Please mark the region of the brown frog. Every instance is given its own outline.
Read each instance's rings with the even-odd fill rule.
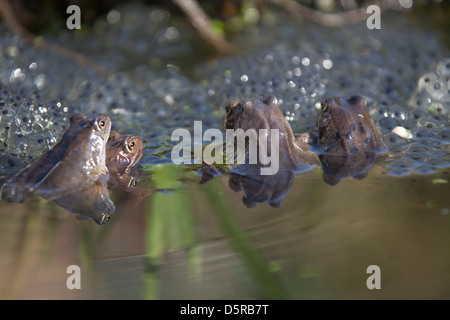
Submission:
[[[100,178],[107,180],[108,176],[108,170],[106,164],[106,143],[110,134],[111,120],[107,115],[96,115],[80,121],[76,121],[70,124],[54,147],[43,153],[40,157],[20,171],[13,178],[6,182],[2,189],[2,200],[13,202],[24,202],[36,192],[45,198],[50,199],[69,192],[74,192],[92,184]],[[79,114],[74,114],[74,118],[79,119]]]
[[[266,97],[235,99],[230,102],[226,107],[225,129],[241,129],[244,131],[251,129],[279,129],[279,138],[277,142],[278,152],[279,169],[284,170],[304,171],[310,169],[318,163],[317,156],[310,151],[310,146],[304,135],[295,136],[290,125],[281,111],[279,107],[277,98],[273,96]],[[271,131],[268,130],[267,142],[271,140]],[[267,150],[269,155],[271,152],[271,148],[269,143],[267,143]],[[259,142],[261,137],[257,137]],[[248,150],[248,144],[245,149]]]
[[[4,184],[1,194],[3,201],[22,203],[36,194],[56,203],[65,208],[80,219],[92,219],[99,224],[107,223],[115,209],[114,205],[110,199],[105,185],[108,178],[108,170],[106,164],[106,145],[110,133],[111,121],[107,115],[96,115],[88,118],[80,114],[76,114],[71,117],[71,122],[55,146],[22,170]]]
[[[335,185],[344,178],[350,176],[359,179],[365,178],[368,172],[375,162],[377,153],[381,153],[386,151],[386,147],[381,137],[380,132],[374,123],[369,114],[366,107],[366,101],[361,96],[354,96],[349,99],[338,97],[327,99],[322,103],[321,111],[318,117],[317,124],[317,135],[318,149],[320,152],[319,158],[324,172],[324,181],[331,185]]]
[[[272,96],[244,99],[234,99],[226,107],[225,129],[242,129],[245,133],[248,129],[278,129],[278,137],[277,146],[279,167],[276,173],[264,175],[255,170],[259,168],[261,164],[234,166],[230,175],[229,186],[236,192],[244,191],[243,202],[249,209],[260,203],[266,202],[273,207],[280,208],[282,200],[289,190],[296,172],[308,170],[319,164],[316,154],[310,151],[309,134],[294,135],[291,127],[279,107],[277,98]],[[213,176],[210,171],[203,170],[203,181]],[[267,142],[271,140],[271,130],[268,130]],[[268,151],[272,152],[270,144],[266,144]],[[258,143],[262,136],[258,135]],[[246,144],[246,152],[250,146]]]
[[[136,179],[131,176],[130,170],[138,163],[142,156],[143,152],[143,142],[138,136],[130,135],[121,135],[115,131],[112,131],[107,144],[106,157],[106,161],[110,176],[109,184],[112,186],[119,185],[124,191],[130,191],[134,189],[136,185]]]
[[[321,110],[318,117],[317,124],[317,136],[321,154],[342,155],[356,154],[363,151],[380,152],[385,151],[386,148],[383,142],[379,131],[370,116],[366,106],[366,102],[364,98],[359,96],[354,96],[349,99],[338,97],[327,99],[322,103]]]
[[[106,164],[109,171],[109,180],[108,184],[111,186],[119,186],[126,191],[130,191],[134,189],[136,185],[136,179],[131,174],[130,169],[137,164],[141,158],[143,153],[143,142],[138,136],[130,135],[122,135],[116,131],[111,130],[106,147]],[[83,114],[79,113],[72,116],[70,120],[71,124],[79,123],[87,117]]]

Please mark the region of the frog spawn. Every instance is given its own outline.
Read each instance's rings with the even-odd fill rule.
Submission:
[[[23,90],[16,92],[0,84],[0,155],[0,174],[6,173],[10,170],[16,170],[28,163],[50,147],[54,145],[66,126],[68,119],[68,109],[62,105],[59,101],[46,102],[41,99],[38,91],[30,92]]]
[[[435,114],[448,115],[450,111],[450,57],[449,59],[445,59],[439,62],[431,72],[428,72],[419,78],[416,89],[415,90],[409,101],[410,106],[417,109],[435,111]]]
[[[321,55],[315,52],[304,52],[300,54],[282,51],[271,51],[269,52],[260,52],[244,57],[235,57],[221,61],[208,70],[208,74],[215,75],[205,82],[205,88],[212,105],[222,105],[224,101],[229,101],[237,97],[251,97],[261,95],[273,95],[277,97],[281,108],[287,119],[295,127],[297,123],[303,128],[314,129],[317,112],[316,103],[322,99],[325,93],[326,83],[326,72],[332,66],[332,62],[327,55]]]

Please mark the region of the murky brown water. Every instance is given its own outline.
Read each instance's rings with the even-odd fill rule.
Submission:
[[[192,208],[186,208],[186,214],[191,214],[195,237],[186,248],[185,242],[167,244],[162,255],[152,260],[151,238],[158,239],[150,223],[156,223],[155,212],[150,209],[155,197],[169,197],[180,191],[160,192],[147,196],[149,176],[140,180],[140,189],[129,195],[117,194],[113,197],[118,209],[109,224],[101,228],[91,221],[79,222],[70,214],[43,200],[36,199],[26,205],[0,203],[0,299],[38,299],[111,298],[130,299],[152,298],[161,299],[251,299],[264,298],[315,299],[450,299],[450,225],[449,170],[444,170],[434,175],[389,176],[381,167],[375,167],[365,180],[346,179],[333,188],[323,183],[320,169],[297,175],[290,192],[283,201],[282,209],[275,209],[264,203],[250,210],[242,204],[242,194],[229,190],[227,175],[201,185],[197,184],[199,177],[191,178],[183,192],[187,192]],[[81,289],[69,290],[66,285],[68,265],[80,265],[81,275]],[[366,285],[367,267],[376,264],[381,270],[381,289],[369,290]],[[180,230],[176,219],[168,219],[159,233],[169,235]],[[210,202],[213,193],[218,193],[229,208],[221,213]],[[168,217],[171,213],[169,208],[162,216]]]

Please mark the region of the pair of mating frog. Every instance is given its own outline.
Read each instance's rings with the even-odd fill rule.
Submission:
[[[317,119],[317,131],[316,135],[302,134],[294,134],[290,125],[283,114],[278,105],[278,100],[272,96],[262,98],[246,99],[235,99],[226,106],[225,129],[241,129],[245,131],[249,129],[269,129],[266,141],[270,141],[270,129],[279,129],[279,169],[277,174],[265,176],[254,174],[250,166],[246,164],[234,167],[237,174],[231,174],[229,184],[234,191],[245,191],[243,201],[248,207],[252,207],[261,202],[267,202],[274,207],[279,207],[283,198],[289,190],[296,173],[306,171],[320,164],[323,170],[325,182],[331,185],[335,185],[345,177],[364,178],[375,162],[376,154],[386,152],[386,147],[381,137],[380,132],[369,115],[364,98],[358,96],[354,96],[348,99],[340,97],[327,99],[322,103],[320,112]],[[205,164],[202,169],[204,183],[219,171],[210,165]]]
[[[107,185],[118,186],[127,191],[131,191],[135,186],[136,181],[131,174],[131,168],[142,158],[143,142],[139,137],[132,135],[121,135],[115,131],[111,131],[111,119],[105,115],[98,115],[87,117],[83,114],[77,113],[70,117],[70,124],[61,137],[56,145],[20,171],[3,185],[1,195],[3,201],[22,203],[37,194],[62,206],[81,220],[92,219],[99,224],[107,223],[110,219],[111,214],[115,211],[115,207],[109,196]]]

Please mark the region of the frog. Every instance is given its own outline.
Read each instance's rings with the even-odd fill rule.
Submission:
[[[280,102],[276,97],[272,96],[249,98],[241,98],[233,99],[230,103],[226,105],[225,129],[241,129],[245,131],[249,129],[279,129],[279,135],[278,147],[279,155],[278,160],[280,170],[291,170],[299,172],[306,171],[318,164],[317,156],[312,152],[309,143],[309,139],[304,134],[294,135],[292,128],[279,107]],[[267,136],[267,141],[272,140]]]
[[[339,97],[328,98],[323,101],[321,105],[321,109],[317,119],[317,137],[320,148],[320,153],[340,156],[345,155],[356,154],[367,151],[377,153],[383,153],[386,149],[379,130],[368,113],[366,100],[361,96],[353,96],[349,98]]]
[[[234,99],[225,106],[226,114],[224,126],[227,130],[241,129],[245,132],[249,129],[278,129],[279,170],[273,174],[264,175],[255,170],[260,167],[261,163],[233,166],[230,172],[229,185],[234,192],[243,191],[244,195],[242,201],[249,208],[254,208],[257,204],[266,202],[275,209],[281,207],[282,200],[289,190],[296,174],[313,168],[319,164],[318,155],[311,151],[310,138],[309,133],[294,134],[292,128],[279,107],[279,100],[274,96],[260,96],[252,98],[240,98]],[[219,170],[212,165],[203,161],[200,171],[202,178],[199,184],[203,184],[220,174]],[[266,141],[271,141],[269,136]]]
[[[123,190],[129,192],[135,188],[137,184],[136,178],[131,175],[131,168],[137,164],[141,158],[143,153],[143,142],[138,136],[129,134],[121,134],[115,130],[111,130],[106,147],[106,165],[109,171],[109,178],[108,185],[111,187],[119,186]],[[81,113],[77,113],[71,117],[70,122],[72,124],[79,123],[85,119],[87,116]]]
[[[115,131],[111,131],[107,144],[106,157],[106,162],[110,175],[109,186],[115,186],[117,185],[125,191],[130,192],[136,187],[136,179],[131,174],[131,168],[137,164],[141,158],[143,153],[143,141],[137,136],[129,134],[122,135]]]
[[[336,185],[343,179],[350,176],[357,179],[362,179],[366,177],[368,172],[374,164],[378,154],[382,154],[386,152],[387,148],[383,141],[381,134],[370,115],[367,109],[367,104],[364,98],[360,96],[353,96],[349,98],[337,97],[325,99],[321,105],[321,109],[317,119],[317,139],[316,146],[319,151],[319,158],[324,174],[324,181],[330,185]]]
[[[106,163],[106,147],[111,128],[111,120],[107,115],[99,114],[87,117],[77,113],[72,116],[69,124],[56,144],[50,149],[46,151],[38,158],[20,171],[3,185],[1,192],[2,201],[23,203],[36,194],[50,200],[85,189],[100,179],[107,181],[109,177],[109,173]]]

